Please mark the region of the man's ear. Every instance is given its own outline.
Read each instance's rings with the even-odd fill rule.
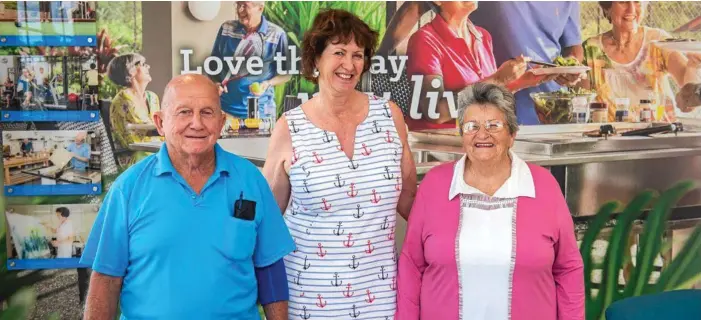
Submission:
[[[162,111],[155,111],[153,117],[153,121],[160,136],[165,136],[163,128],[163,120],[164,120]]]

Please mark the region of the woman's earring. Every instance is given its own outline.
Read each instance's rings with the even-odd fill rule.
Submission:
[[[319,77],[319,73],[318,69],[315,68],[313,72],[314,77],[317,78]]]

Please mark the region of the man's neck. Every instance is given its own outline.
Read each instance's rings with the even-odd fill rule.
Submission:
[[[244,26],[244,30],[245,29],[247,34],[253,33],[258,31],[262,23],[262,16],[259,20],[255,21],[251,20],[251,26],[249,27]]]
[[[179,154],[172,150],[174,148],[168,148],[168,155],[175,170],[190,184],[194,181],[200,181],[196,179],[200,177],[205,181],[213,174],[215,167],[216,159],[215,152],[213,149],[202,154],[195,155]],[[197,189],[201,186],[195,186],[191,185],[194,189]]]

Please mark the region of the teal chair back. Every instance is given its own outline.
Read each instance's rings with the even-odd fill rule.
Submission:
[[[606,311],[606,320],[664,320],[668,319],[673,320],[701,320],[701,290],[675,290],[660,293],[628,298],[616,302],[610,305]]]

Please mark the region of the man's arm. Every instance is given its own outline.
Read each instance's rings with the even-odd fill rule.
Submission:
[[[108,320],[115,319],[122,285],[123,277],[115,277],[106,275],[93,271],[91,276],[84,314],[84,320]]]
[[[128,221],[127,197],[122,191],[125,185],[119,180],[112,184],[103,201],[99,212],[94,222],[80,260],[80,265],[88,265],[93,270],[90,281],[84,317],[87,320],[97,319],[102,320],[114,320],[120,294],[122,287],[122,280],[128,266],[129,255],[128,242],[129,238]]]

